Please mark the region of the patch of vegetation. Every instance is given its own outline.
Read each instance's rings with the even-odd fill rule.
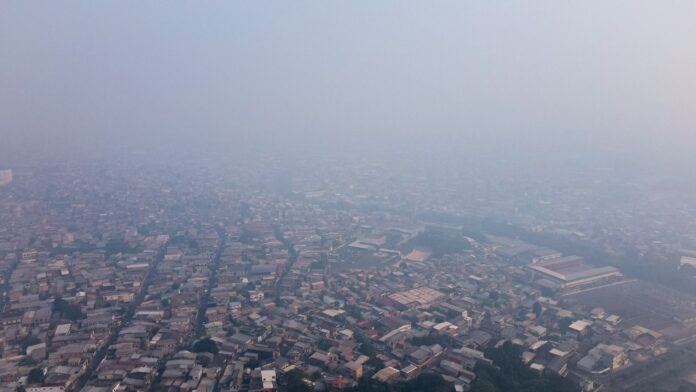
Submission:
[[[255,239],[254,233],[253,233],[246,229],[242,229],[240,234],[239,237],[239,242],[249,245],[254,243],[254,237]]]
[[[18,363],[19,366],[35,366],[39,363],[32,358],[28,356],[23,357]]]
[[[533,311],[537,317],[537,318],[541,316],[543,312],[543,308],[541,304],[539,302],[535,302],[533,305]]]
[[[280,381],[285,385],[287,391],[298,392],[312,392],[313,388],[308,385],[305,381],[308,377],[305,373],[298,369],[294,369],[289,372],[282,377]]]
[[[121,239],[112,239],[107,242],[105,246],[105,252],[107,258],[113,255],[121,253],[128,254],[137,253],[138,251],[137,247],[132,247],[125,242]]]
[[[321,253],[320,256],[319,260],[315,261],[311,264],[311,269],[323,269],[327,266],[328,262],[328,257],[326,253]]]
[[[86,316],[83,314],[79,305],[69,303],[61,298],[56,298],[54,302],[54,312],[59,312],[63,318],[74,321],[84,319]]]
[[[333,346],[333,343],[329,340],[325,339],[321,339],[317,344],[317,346],[320,350],[327,351]]]
[[[37,344],[41,343],[41,340],[37,337],[32,335],[28,335],[23,337],[18,340],[18,344],[21,346],[22,350],[26,350],[27,347]]]
[[[261,366],[260,362],[257,360],[255,359],[251,359],[247,362],[246,362],[245,366],[252,369],[255,369]]]
[[[427,230],[411,240],[411,244],[417,247],[427,247],[431,249],[433,257],[441,257],[447,254],[458,253],[470,249],[470,245],[469,241],[459,234],[447,233],[443,231],[433,230]]]
[[[565,254],[582,256],[590,264],[601,266],[611,265],[619,269],[627,275],[636,277],[677,289],[696,296],[696,287],[693,283],[693,275],[684,273],[678,269],[679,261],[676,254],[649,254],[641,253],[637,248],[630,248],[619,254],[608,252],[599,245],[591,242],[573,239],[549,232],[533,232],[499,219],[466,217],[440,213],[427,213],[420,216],[424,219],[444,223],[462,225],[467,236],[477,239],[485,240],[485,233],[512,238],[517,238],[532,244],[557,250]]]
[[[431,346],[437,344],[446,347],[453,346],[453,340],[451,336],[433,333],[422,337],[414,337],[409,340],[410,343],[415,346]]]
[[[428,373],[423,373],[415,379],[410,381],[393,384],[387,384],[376,381],[366,377],[362,378],[357,386],[347,390],[350,392],[422,392],[426,391],[431,392],[451,392],[453,389],[452,385],[445,381],[440,375]]]
[[[486,357],[492,360],[496,367],[481,365],[476,366],[476,373],[478,377],[471,390],[473,392],[505,392],[509,391],[530,392],[579,392],[580,388],[571,381],[552,374],[539,375],[521,362],[522,347],[506,341],[501,347],[485,350]]]
[[[375,356],[377,353],[375,348],[372,343],[368,341],[364,341],[358,348],[358,351],[363,354],[368,356],[371,357]]]
[[[564,317],[558,321],[558,325],[560,332],[564,334],[569,330],[569,326],[572,324],[573,320],[567,317]]]
[[[32,369],[31,369],[29,373],[28,374],[28,382],[32,384],[40,384],[43,382],[44,376],[44,371],[41,367],[37,367]]]
[[[70,255],[77,252],[81,253],[85,253],[90,252],[96,249],[95,245],[83,241],[77,240],[69,246],[60,246],[50,249],[50,256]]]
[[[500,297],[500,293],[496,290],[492,290],[488,292],[489,296],[489,300],[490,299],[493,301],[497,301]]]
[[[357,306],[353,305],[346,305],[344,309],[346,312],[346,314],[358,320],[362,320],[363,316],[361,311]]]
[[[385,365],[383,361],[376,357],[371,357],[367,362],[366,360],[365,365],[372,367],[376,369],[381,369],[385,367]]]
[[[217,354],[219,350],[215,342],[209,338],[203,338],[203,339],[196,341],[193,346],[191,351],[196,353],[209,352],[207,353]]]

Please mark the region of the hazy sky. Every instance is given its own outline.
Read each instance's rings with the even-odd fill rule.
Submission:
[[[645,159],[696,150],[696,1],[312,1],[183,2],[103,1],[5,1],[0,2],[0,145],[16,150],[26,146],[133,144],[161,139],[207,143],[288,140],[375,143],[404,139],[428,147],[427,141],[470,147],[572,149],[577,147],[640,152]]]

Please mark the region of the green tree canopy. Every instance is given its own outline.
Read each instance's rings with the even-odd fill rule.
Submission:
[[[39,384],[43,382],[44,376],[44,372],[42,368],[38,367],[31,369],[28,375],[28,382],[32,384]]]
[[[54,311],[61,313],[62,317],[66,318],[66,319],[75,321],[77,320],[84,319],[86,316],[82,312],[80,306],[76,304],[72,304],[66,301],[61,298],[56,298],[54,302]]]
[[[505,342],[502,346],[486,350],[486,356],[493,361],[496,367],[481,365],[477,366],[476,373],[478,377],[471,391],[476,392],[505,392],[509,391],[530,392],[579,392],[580,388],[571,381],[552,374],[538,375],[521,362],[522,348],[509,342]]]
[[[206,352],[214,354],[217,354],[219,350],[215,342],[209,338],[204,338],[195,342],[192,348],[192,352],[199,353]]]

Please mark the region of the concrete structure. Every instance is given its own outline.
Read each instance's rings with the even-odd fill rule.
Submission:
[[[576,364],[579,369],[592,374],[604,374],[621,367],[624,365],[627,359],[624,348],[617,345],[609,345],[600,343],[588,352],[589,353]]]
[[[585,264],[583,258],[578,256],[566,256],[541,261],[526,266],[533,280],[562,289],[576,287],[591,284],[605,279],[621,277],[622,275],[616,268],[608,266],[606,267],[592,267]]]
[[[408,306],[412,304],[425,305],[430,305],[444,297],[444,294],[428,287],[419,287],[421,288],[412,289],[407,291],[391,294],[389,298],[404,306]]]

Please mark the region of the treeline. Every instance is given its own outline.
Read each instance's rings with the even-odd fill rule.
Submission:
[[[136,247],[132,247],[122,239],[112,239],[107,242],[105,246],[105,254],[108,259],[111,255],[115,255],[120,253],[125,254],[131,254],[136,253],[140,251],[140,249]]]
[[[59,297],[54,300],[54,311],[60,313],[63,318],[74,321],[86,318],[86,316],[82,313],[80,305],[70,303]]]
[[[422,336],[418,336],[414,337],[409,340],[410,344],[417,346],[431,346],[437,344],[446,347],[453,346],[457,344],[451,336],[444,334],[433,333],[428,335]]]
[[[480,240],[485,239],[485,233],[519,239],[537,245],[557,250],[567,255],[576,255],[581,256],[590,264],[601,266],[611,265],[617,268],[627,275],[671,287],[696,296],[696,286],[693,281],[693,273],[684,273],[678,269],[678,261],[671,255],[666,255],[662,258],[640,254],[636,249],[629,249],[623,254],[610,253],[602,249],[596,244],[586,241],[577,240],[546,232],[532,232],[501,220],[486,218],[465,217],[445,214],[428,213],[423,215],[424,219],[463,226],[464,235]]]
[[[447,254],[459,253],[470,248],[470,242],[460,234],[447,232],[438,230],[430,230],[430,229],[421,233],[410,241],[410,245],[413,247],[426,247],[431,249],[433,257],[441,257]]]
[[[495,367],[478,364],[476,368],[477,379],[470,392],[506,392],[510,391],[523,392],[580,392],[580,387],[570,380],[551,374],[540,374],[533,371],[521,361],[522,348],[509,342],[505,342],[502,346],[485,350],[486,357],[494,361]]]
[[[533,371],[521,362],[522,347],[507,342],[499,347],[486,350],[485,355],[494,362],[495,366],[478,365],[475,369],[477,377],[470,392],[580,392],[580,387],[572,381],[552,374],[540,374]],[[454,386],[445,380],[441,375],[432,373],[423,373],[413,380],[390,384],[379,382],[368,376],[361,378],[357,386],[345,390],[349,392],[448,392],[454,391]],[[281,377],[281,382],[285,389],[291,392],[309,392],[314,389],[308,381],[313,379],[299,370],[294,370]]]
[[[346,390],[350,392],[422,392],[426,391],[433,392],[449,392],[453,391],[453,386],[444,380],[441,376],[436,374],[425,373],[410,381],[391,384],[382,383],[367,377],[362,378],[357,386]]]

